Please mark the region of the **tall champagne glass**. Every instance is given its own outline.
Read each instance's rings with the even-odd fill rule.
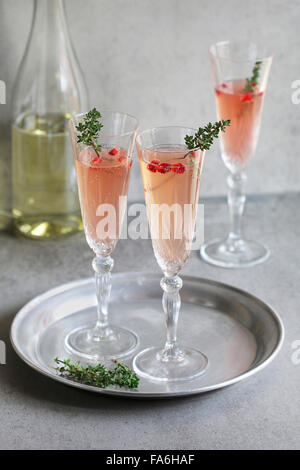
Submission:
[[[221,137],[221,155],[224,163],[229,171],[227,180],[228,186],[228,205],[230,217],[230,225],[229,232],[226,238],[213,240],[202,246],[201,251],[202,258],[206,261],[217,266],[232,268],[239,267],[247,267],[263,262],[269,255],[269,250],[265,246],[258,242],[245,239],[242,230],[242,217],[246,200],[245,187],[247,178],[246,169],[255,151],[259,135],[262,111],[267,82],[273,56],[260,49],[255,44],[244,42],[231,42],[227,41],[214,44],[210,49],[218,118],[231,119],[231,125]]]
[[[179,292],[182,287],[182,281],[178,274],[186,263],[190,253],[194,230],[201,174],[204,152],[199,150],[187,154],[187,149],[184,144],[186,135],[194,134],[196,130],[182,127],[163,127],[143,131],[137,138],[137,148],[143,181],[147,211],[155,257],[164,274],[160,284],[163,291],[163,309],[166,315],[167,331],[167,339],[164,347],[160,348],[151,347],[140,352],[134,359],[134,369],[140,375],[147,378],[163,381],[174,381],[194,378],[205,371],[207,365],[207,359],[200,351],[187,347],[180,347],[177,343],[177,324],[181,301]]]
[[[138,128],[138,121],[132,116],[117,112],[101,110],[103,128],[97,141],[97,145],[101,145],[101,151],[96,151],[93,147],[78,143],[78,124],[82,123],[87,113],[75,116],[70,122],[70,132],[77,175],[80,202],[85,233],[88,245],[94,251],[95,255],[92,265],[95,272],[98,320],[93,325],[83,325],[70,332],[66,338],[66,346],[71,352],[88,359],[98,360],[102,359],[119,358],[132,352],[137,344],[137,336],[131,331],[125,328],[110,324],[108,317],[108,306],[111,289],[111,272],[114,262],[111,256],[119,238],[127,201],[128,186],[136,135]]]

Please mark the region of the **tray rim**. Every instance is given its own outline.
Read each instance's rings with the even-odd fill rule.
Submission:
[[[21,351],[15,341],[17,329],[17,325],[26,315],[27,311],[37,304],[56,294],[80,285],[80,286],[94,282],[94,278],[90,277],[67,282],[51,288],[36,296],[24,305],[16,314],[11,324],[9,335],[10,341],[15,352],[21,360],[34,370],[43,375],[62,384],[99,394],[104,395],[137,399],[154,399],[184,397],[205,393],[232,385],[241,381],[259,372],[269,365],[281,350],[285,336],[285,329],[281,318],[277,312],[273,307],[256,296],[238,287],[211,279],[188,275],[182,275],[183,282],[188,281],[205,283],[209,285],[223,288],[249,298],[253,301],[259,303],[271,316],[277,325],[278,335],[278,341],[270,355],[264,361],[253,368],[231,379],[215,384],[188,391],[160,392],[152,392],[154,393],[107,388],[99,388],[75,382],[54,374],[38,366]],[[161,275],[158,273],[139,271],[125,271],[112,274],[113,279],[144,276],[161,279]]]

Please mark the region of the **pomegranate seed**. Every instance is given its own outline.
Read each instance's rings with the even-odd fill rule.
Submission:
[[[217,96],[221,95],[221,91],[217,89],[215,89],[216,94]]]
[[[118,155],[119,150],[116,148],[112,148],[109,152],[110,155],[115,156],[117,153]]]
[[[253,94],[251,93],[248,93],[244,94],[242,98],[242,102],[252,101],[253,97]]]
[[[133,160],[130,160],[129,163],[129,168],[131,168],[133,163]]]
[[[164,174],[169,172],[170,170],[171,172],[171,166],[170,164],[165,162],[166,163],[161,163],[157,169],[158,172]]]
[[[160,161],[158,160],[153,160],[147,165],[147,169],[153,172],[156,172],[160,163]]]
[[[127,161],[127,157],[123,156],[119,156],[118,159],[118,161],[122,163],[123,161]]]
[[[256,81],[252,81],[251,84],[253,87],[256,86],[257,82],[256,84]]]
[[[258,93],[258,96],[262,96],[263,95],[263,91],[262,91]]]
[[[226,83],[222,83],[221,86],[223,88],[228,88],[228,85]]]
[[[93,164],[97,164],[101,162],[101,158],[99,157],[95,157],[92,161]]]
[[[154,165],[150,163],[147,165],[147,169],[155,173],[156,171],[156,167],[157,169],[156,165]]]
[[[176,163],[172,165],[172,171],[177,174],[181,174],[185,172],[185,166],[181,163]]]

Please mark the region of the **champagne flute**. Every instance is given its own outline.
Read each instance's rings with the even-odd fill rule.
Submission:
[[[136,135],[139,125],[137,119],[127,114],[106,110],[99,113],[95,108],[88,113],[76,115],[70,122],[69,126],[76,169],[81,209],[86,239],[89,246],[95,254],[92,264],[95,274],[98,319],[95,324],[82,325],[67,334],[65,343],[68,350],[84,358],[98,361],[103,360],[121,358],[133,352],[139,342],[135,333],[124,327],[110,324],[108,317],[108,306],[111,289],[111,272],[114,262],[111,256],[119,238],[127,201],[128,186]]]
[[[146,130],[137,136],[137,149],[139,157],[154,253],[158,263],[164,274],[160,284],[163,291],[163,309],[166,315],[167,331],[167,339],[164,348],[150,347],[140,352],[134,359],[133,365],[136,372],[141,376],[151,379],[167,382],[191,379],[203,373],[206,369],[208,361],[203,353],[195,349],[187,347],[179,347],[177,340],[177,324],[181,302],[179,292],[182,287],[182,281],[178,274],[186,263],[190,253],[194,230],[202,167],[205,152],[200,150],[189,153],[185,145],[185,135],[194,134],[195,129],[180,127],[162,127]]]
[[[245,239],[242,230],[242,219],[246,198],[245,187],[247,179],[245,171],[255,151],[259,134],[264,99],[270,69],[272,61],[272,55],[260,50],[257,45],[243,41],[234,42],[227,41],[217,43],[210,48],[210,55],[212,64],[218,119],[231,119],[230,128],[221,137],[221,154],[223,161],[229,172],[227,180],[228,188],[228,204],[230,219],[229,233],[225,239],[217,239],[207,242],[200,250],[202,258],[209,263],[223,267],[233,268],[253,266],[266,260],[270,254],[269,249],[259,242]]]

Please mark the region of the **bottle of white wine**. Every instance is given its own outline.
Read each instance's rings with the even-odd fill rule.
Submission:
[[[86,86],[69,37],[65,16],[63,0],[35,0],[33,18],[30,35],[23,59],[16,80],[13,93],[12,156],[12,210],[14,225],[16,232],[30,238],[39,239],[56,238],[82,230],[82,225],[77,190],[76,177],[68,131],[68,120],[73,114],[88,111],[88,103]]]

